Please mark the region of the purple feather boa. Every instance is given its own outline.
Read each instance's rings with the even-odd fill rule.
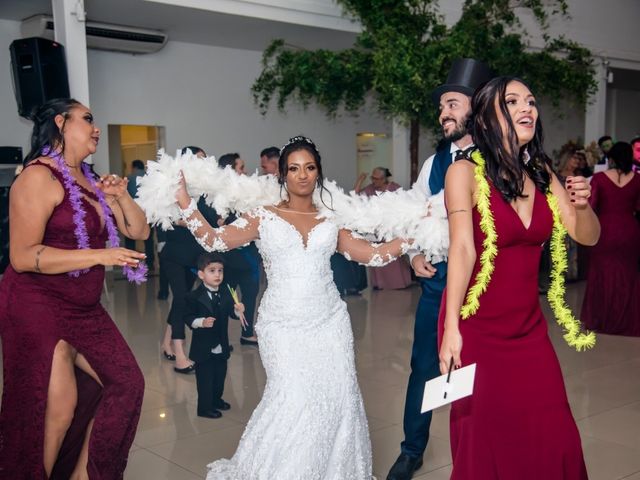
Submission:
[[[62,175],[64,186],[69,195],[69,200],[74,211],[73,218],[75,227],[74,232],[77,242],[78,249],[90,249],[90,241],[85,224],[86,211],[82,203],[82,196],[79,186],[73,178],[65,161],[60,152],[54,151],[48,147],[44,148],[42,154],[53,159]],[[113,213],[106,201],[104,194],[97,184],[88,164],[82,162],[81,167],[83,173],[95,193],[104,215],[105,226],[107,230],[110,247],[114,248],[120,246],[120,241],[118,231],[114,221]],[[129,282],[134,282],[138,285],[146,281],[147,269],[145,262],[140,262],[138,266],[134,268],[127,265],[122,268]],[[78,277],[82,274],[87,273],[89,269],[69,271],[68,276]]]

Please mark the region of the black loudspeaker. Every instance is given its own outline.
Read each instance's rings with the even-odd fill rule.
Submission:
[[[18,165],[22,163],[23,159],[22,152],[22,147],[0,146],[0,164],[5,165]]]
[[[66,98],[70,96],[67,70],[64,51],[64,47],[60,44],[44,38],[34,37],[12,41],[10,46],[12,73],[16,99],[20,116],[28,117],[32,111],[50,99],[59,98]]]

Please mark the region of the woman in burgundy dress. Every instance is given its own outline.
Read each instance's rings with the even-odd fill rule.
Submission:
[[[0,335],[2,340],[4,384],[0,425],[0,477],[14,480],[56,478],[121,479],[138,421],[144,387],[144,380],[130,349],[100,302],[105,266],[136,266],[145,255],[122,248],[105,248],[107,238],[117,234],[112,217],[104,217],[111,211],[120,230],[130,238],[145,239],[149,232],[144,214],[127,193],[125,181],[113,175],[97,180],[83,160],[96,151],[100,133],[87,107],[72,99],[55,99],[41,106],[33,115],[32,149],[25,161],[27,165],[15,181],[10,193],[10,262],[0,285]]]
[[[640,261],[640,226],[634,215],[640,208],[640,175],[632,171],[633,154],[631,145],[624,142],[618,142],[609,151],[608,156],[613,168],[594,175],[591,181],[592,195],[590,202],[600,221],[602,228],[602,234],[597,245],[589,249],[589,259],[587,285],[583,302],[581,317],[587,327],[603,333],[634,336],[640,336],[640,273],[638,269]]]
[[[474,141],[485,161],[485,176],[490,188],[489,200],[497,237],[497,254],[493,262],[495,267],[486,291],[479,296],[479,310],[465,320],[461,319],[461,309],[468,289],[479,269],[484,237],[477,207],[478,184],[475,179],[473,161],[457,161],[447,171],[445,193],[449,216],[450,242],[447,287],[440,320],[440,370],[446,374],[452,359],[456,368],[477,363],[473,395],[452,403],[450,422],[453,465],[452,479],[477,480],[517,479],[522,480],[559,479],[574,480],[587,478],[579,434],[569,406],[558,361],[547,333],[547,323],[541,311],[538,298],[537,274],[542,245],[550,236],[554,220],[544,194],[550,190],[557,200],[562,221],[572,238],[584,244],[595,244],[599,234],[599,223],[588,203],[589,186],[583,177],[569,177],[567,192],[551,171],[549,159],[542,150],[542,132],[534,97],[521,81],[508,77],[497,77],[477,91],[472,100]]]
[[[404,289],[412,283],[411,273],[409,265],[404,258],[400,258],[383,267],[368,267],[372,288],[377,289]],[[373,196],[378,195],[387,191],[392,192],[402,188],[398,183],[388,180],[392,175],[388,168],[381,167],[375,167],[372,172],[370,184],[363,188],[361,186],[366,176],[364,173],[359,176],[354,187],[356,193],[368,196]]]

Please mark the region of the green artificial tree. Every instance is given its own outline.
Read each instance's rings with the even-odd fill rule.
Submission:
[[[307,107],[312,101],[324,107],[329,116],[336,116],[341,108],[353,113],[364,105],[368,95],[372,97],[378,110],[386,116],[410,126],[411,182],[415,181],[418,171],[418,143],[421,126],[436,128],[437,107],[431,100],[430,93],[445,80],[453,59],[469,57],[484,61],[498,74],[514,74],[526,81],[537,95],[550,99],[555,107],[564,98],[582,109],[596,89],[595,74],[590,51],[564,38],[552,38],[546,33],[549,15],[568,15],[566,0],[465,0],[461,17],[455,25],[447,27],[438,11],[438,0],[338,0],[348,14],[360,22],[363,29],[352,48],[340,51],[320,50],[311,51],[288,48],[281,39],[275,41],[263,52],[263,70],[252,86],[254,98],[262,113],[266,113],[273,98],[280,110],[285,110],[288,99],[298,102]],[[546,47],[537,51],[527,48],[527,35],[514,11],[514,6],[524,7],[532,12],[543,35]]]

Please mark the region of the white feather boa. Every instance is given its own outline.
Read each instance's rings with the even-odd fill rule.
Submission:
[[[239,175],[230,167],[220,169],[214,157],[200,159],[190,153],[182,155],[178,152],[175,158],[160,150],[157,161],[147,161],[147,173],[139,179],[136,200],[145,212],[149,222],[168,230],[180,217],[175,197],[179,182],[179,175],[182,170],[190,195],[195,198],[205,195],[205,201],[224,217],[230,212],[240,214],[248,212],[260,206],[276,205],[287,197],[274,176]],[[320,212],[319,217],[331,219],[339,228],[345,228],[364,235],[371,235],[386,241],[396,238],[414,238],[414,248],[422,251],[430,261],[437,262],[446,259],[449,244],[448,225],[442,192],[425,200],[423,195],[416,190],[399,190],[369,197],[351,191],[347,194],[333,181],[324,180],[326,189],[321,200],[319,189],[314,194],[314,203]]]

